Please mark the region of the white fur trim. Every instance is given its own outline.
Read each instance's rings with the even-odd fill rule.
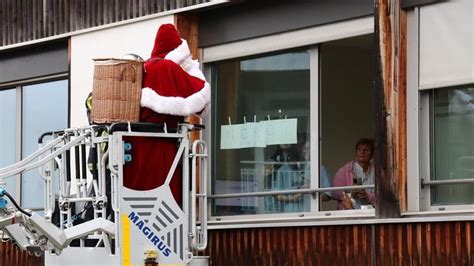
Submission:
[[[171,51],[166,55],[164,59],[170,60],[181,66],[181,68],[189,74],[202,80],[205,80],[204,76],[202,72],[199,68],[199,62],[192,59],[190,50],[186,40],[182,39],[182,43],[178,47]]]
[[[191,57],[191,53],[188,45],[186,40],[182,39],[181,38],[182,42],[178,47],[171,51],[166,55],[164,59],[170,60],[178,64],[181,64],[187,57]]]
[[[141,106],[148,108],[152,110],[157,113],[175,115],[186,116],[203,111],[210,102],[210,86],[206,81],[204,87],[199,91],[185,98],[181,97],[168,97],[162,96],[158,94],[153,90],[149,88],[143,88],[141,96]]]
[[[195,77],[205,81],[206,80],[202,72],[199,67],[200,63],[196,60],[192,60],[190,59],[187,70],[183,68],[188,74]]]

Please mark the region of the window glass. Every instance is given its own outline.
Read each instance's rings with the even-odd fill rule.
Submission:
[[[320,106],[320,169],[326,171],[331,186],[374,185],[375,171],[373,167],[373,141],[375,126],[373,87],[374,73],[374,59],[373,34],[322,43],[320,47]],[[375,203],[375,196],[373,188],[360,191],[335,191],[331,193],[332,198],[328,201],[323,201],[320,210],[332,210],[373,208]],[[320,177],[321,182],[325,179]]]
[[[216,63],[213,86],[214,106],[213,126],[215,134],[213,140],[213,194],[239,193],[309,188],[310,184],[308,143],[310,124],[310,52],[303,50],[247,59],[239,59]],[[310,196],[297,194],[248,198],[237,198],[217,199],[213,201],[213,215],[229,215],[306,212],[310,210]]]
[[[432,129],[431,152],[431,180],[437,180],[464,179],[474,178],[474,143],[473,139],[474,133],[474,85],[469,86],[434,90],[432,101]],[[470,204],[474,203],[474,184],[448,184],[446,185],[437,185],[431,187],[431,203],[434,205],[459,204]]]
[[[46,132],[60,130],[68,127],[68,80],[50,82],[32,85],[23,87],[22,112],[22,158],[26,157],[38,149],[38,137]],[[22,206],[29,208],[42,208],[44,195],[44,183],[40,177],[37,168],[27,172],[22,175]],[[58,183],[56,177],[56,188]]]
[[[0,162],[0,168],[2,168],[14,164],[16,159],[16,93],[16,89],[9,89],[5,90],[1,90],[0,93]],[[16,192],[16,180],[14,175],[10,177],[4,178],[3,182],[6,182],[6,188],[9,193],[15,198]]]

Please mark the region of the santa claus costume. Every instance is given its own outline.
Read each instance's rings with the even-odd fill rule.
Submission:
[[[210,87],[199,67],[198,61],[192,59],[187,42],[181,39],[173,24],[165,24],[160,27],[157,32],[151,58],[144,63],[144,73],[140,115],[140,122],[165,123],[168,129],[177,128],[178,124],[184,121],[184,117],[195,113],[202,114],[206,112],[210,102]],[[177,151],[177,139],[141,137],[129,137],[123,141],[132,143],[132,162],[124,166],[124,187],[135,190],[150,190],[163,185]],[[170,188],[177,203],[181,204],[182,177],[180,167],[177,168],[170,183]]]

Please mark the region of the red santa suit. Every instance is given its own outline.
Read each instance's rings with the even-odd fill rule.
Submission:
[[[192,60],[190,51],[186,41],[181,39],[173,24],[165,24],[160,27],[156,35],[154,47],[150,58],[144,63],[144,76],[141,103],[140,122],[166,123],[167,128],[177,128],[178,123],[183,122],[184,117],[196,113],[206,113],[210,100],[210,87],[199,68],[198,60]],[[136,190],[150,190],[163,185],[177,151],[177,139],[131,137],[124,140],[132,144],[132,162],[124,166],[124,187]],[[177,203],[181,204],[182,177],[179,165],[170,183],[170,187]]]

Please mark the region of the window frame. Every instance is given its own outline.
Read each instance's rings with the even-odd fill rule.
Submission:
[[[432,123],[431,114],[431,102],[430,98],[434,90],[446,88],[442,86],[427,89],[421,88],[419,83],[420,77],[420,44],[419,40],[420,36],[420,8],[417,7],[407,12],[407,94],[407,137],[407,169],[407,211],[401,214],[410,215],[415,213],[440,214],[444,214],[474,211],[474,204],[431,205],[431,187],[434,185],[422,185],[422,180],[431,180],[431,151],[430,143],[432,139],[431,130]],[[453,85],[448,87],[457,87]]]
[[[23,126],[22,127],[23,113],[23,87],[33,85],[63,80],[67,80],[68,84],[68,100],[68,109],[67,126],[70,127],[70,83],[69,74],[66,72],[40,77],[0,84],[0,91],[11,89],[15,89],[16,99],[15,107],[16,109],[16,132],[17,136],[15,142],[15,162],[18,162],[22,160]],[[22,202],[22,187],[23,183],[22,180],[23,178],[21,173],[14,176],[16,180],[15,185],[15,195],[14,200],[20,203]],[[34,211],[43,211],[43,208],[28,208]]]
[[[21,125],[22,107],[21,109],[22,94],[21,85],[16,85],[9,84],[5,86],[0,86],[0,91],[14,90],[15,98],[15,135],[16,133],[15,142],[15,163],[21,160],[21,135],[19,135],[19,131],[21,134]],[[15,195],[12,197],[19,203],[21,192],[21,174],[18,174],[13,177],[15,180]]]
[[[264,55],[273,52],[279,52],[300,47],[307,47],[310,54],[310,132],[316,132],[310,133],[311,153],[311,188],[319,188],[320,142],[320,110],[321,106],[319,102],[320,94],[320,71],[319,44],[330,41],[370,34],[374,34],[374,16],[360,18],[279,34],[267,36],[231,43],[201,49],[201,55],[204,72],[208,80],[212,80],[212,70],[215,62],[252,56]],[[311,218],[325,219],[342,218],[346,219],[375,218],[375,209],[367,210],[340,210],[320,211],[320,200],[311,198],[311,212],[296,213],[262,214],[222,216],[216,216],[209,212],[208,220],[217,222],[221,221],[228,222],[274,222],[276,218],[286,220]],[[207,126],[203,133],[203,139],[208,143],[209,151],[208,169],[213,169],[212,154],[212,114],[212,106],[216,106],[214,101],[209,112],[209,116],[202,121]],[[208,177],[208,191],[212,191],[212,179],[210,170]],[[212,198],[208,203],[208,208],[212,209]],[[213,101],[217,99],[213,96]]]
[[[442,204],[432,205],[431,200],[431,188],[437,185],[427,185],[423,186],[421,179],[429,181],[431,180],[431,169],[432,164],[431,157],[432,153],[431,148],[431,143],[433,140],[433,134],[432,129],[434,121],[433,120],[433,112],[432,108],[433,100],[433,94],[436,89],[445,89],[443,88],[434,88],[430,90],[420,92],[420,119],[423,123],[420,129],[420,133],[421,139],[425,139],[421,143],[420,148],[420,152],[422,154],[420,161],[420,198],[422,210],[431,211],[441,211],[452,210],[456,211],[461,210],[474,210],[474,204]]]

